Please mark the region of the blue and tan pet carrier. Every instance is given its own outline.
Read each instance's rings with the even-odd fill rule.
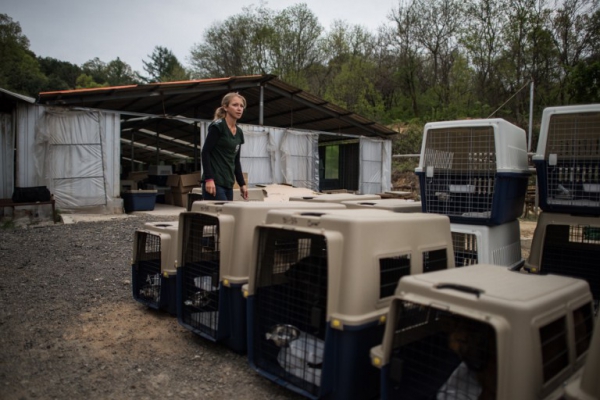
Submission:
[[[388,305],[400,278],[407,275],[445,269],[454,267],[449,221],[446,216],[417,213],[398,213],[376,209],[311,211],[274,210],[268,214],[266,223],[257,227],[249,282],[245,289],[248,302],[248,352],[250,365],[265,377],[309,398],[350,399],[367,399],[376,397],[379,392],[378,375],[369,362],[369,349],[382,340]]]
[[[147,306],[154,309],[166,311],[176,316],[176,267],[178,252],[178,220],[169,222],[149,222],[144,224],[143,228],[137,229],[134,233],[132,269],[132,289],[134,299]]]
[[[528,166],[526,140],[525,132],[520,128],[502,119],[481,119],[427,123],[425,126],[419,166],[414,170],[419,178],[423,212],[448,215],[452,223],[491,225],[497,225],[517,219],[522,214],[530,174]]]
[[[246,303],[240,288],[248,282],[248,274],[255,226],[265,221],[268,210],[282,208],[307,209],[315,210],[345,208],[339,204],[289,203],[243,202],[195,201],[192,206],[192,211],[180,213],[180,261],[177,271],[177,313],[179,323],[187,329],[209,340],[222,343],[238,353],[246,352],[247,337],[246,332]]]

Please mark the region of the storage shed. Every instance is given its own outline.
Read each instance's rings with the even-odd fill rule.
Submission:
[[[214,112],[224,94],[234,91],[244,96],[248,103],[240,124],[245,133],[246,143],[242,148],[242,169],[248,173],[249,185],[285,183],[317,190],[345,189],[362,193],[378,193],[391,189],[391,138],[396,132],[384,126],[336,106],[281,81],[272,75],[247,76],[40,93],[37,101],[14,100],[20,110],[13,117],[18,169],[13,183],[4,178],[0,189],[10,194],[15,186],[48,185],[55,194],[57,207],[78,209],[99,206],[110,212],[120,209],[119,180],[126,179],[130,172],[147,170],[150,166],[171,165],[175,173],[200,171],[200,151]],[[11,146],[3,142],[2,153]]]

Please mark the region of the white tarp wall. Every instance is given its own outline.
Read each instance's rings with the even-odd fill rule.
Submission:
[[[73,111],[57,108],[47,108],[45,113],[38,121],[35,131],[35,171],[40,183],[47,186],[54,195],[58,209],[98,208],[106,212],[120,212],[119,202],[115,200],[119,192],[119,133],[120,126],[118,114],[108,114],[96,111]]]
[[[319,174],[318,169],[319,165],[318,148],[318,134],[310,132],[303,132],[291,130],[286,130],[280,144],[279,149],[281,152],[281,168],[284,180],[283,183],[290,184],[296,187],[303,187],[318,191],[319,187]]]
[[[373,139],[362,137],[360,139],[360,162],[359,185],[359,192],[362,194],[372,194],[383,193],[391,189],[391,162],[392,156],[391,152],[392,144],[391,140]]]
[[[11,198],[14,187],[14,153],[15,139],[14,128],[12,123],[13,115],[11,114],[0,113],[0,198]]]
[[[244,134],[245,143],[241,149],[241,162],[243,171],[247,172],[250,185],[262,184],[287,183],[299,187],[303,187],[318,190],[319,185],[318,172],[318,133],[289,129],[240,124]],[[211,121],[203,121],[203,127],[201,130],[203,144]]]

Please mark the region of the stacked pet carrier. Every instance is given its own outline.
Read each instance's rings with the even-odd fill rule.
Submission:
[[[395,212],[422,212],[422,207],[421,202],[404,199],[376,199],[374,200],[352,200],[342,201],[341,203],[349,209],[358,209],[362,208],[383,209]]]
[[[269,211],[266,222],[258,226],[254,238],[253,262],[245,292],[248,302],[248,352],[250,365],[265,377],[309,398],[366,399],[376,397],[379,392],[378,373],[369,363],[369,349],[381,342],[388,305],[400,278],[404,276],[454,267],[449,221],[446,216],[417,213],[398,213],[376,209],[324,210],[319,212],[282,210]]]
[[[143,229],[138,229],[134,232],[132,270],[132,289],[134,299],[151,308],[166,311],[173,315],[176,315],[176,268],[178,252],[178,221],[170,222],[151,222],[145,223]]]
[[[530,256],[525,265],[525,269],[531,272],[539,272],[569,275],[587,280],[597,304],[600,299],[600,270],[597,263],[600,255],[600,104],[555,107],[545,108],[542,118],[541,130],[536,153],[533,157],[537,173],[541,213],[534,234]]]
[[[415,171],[419,178],[423,212],[443,214],[450,217],[457,267],[479,263],[491,263],[499,265],[516,267],[522,264],[519,226],[517,218],[522,215],[529,175],[525,131],[502,119],[483,119],[429,123],[425,126],[419,166]]]
[[[246,202],[197,201],[193,203],[191,212],[180,213],[180,261],[177,271],[177,310],[178,320],[181,325],[195,333],[209,340],[222,343],[238,352],[246,352],[246,305],[240,287],[247,283],[251,258],[254,229],[258,224],[263,223],[269,210],[279,208],[287,208],[317,210],[339,208],[345,207],[338,204]]]
[[[372,364],[381,370],[381,399],[511,399],[564,398],[549,394],[562,389],[566,379],[582,367],[589,352],[594,323],[592,300],[586,281],[555,275],[533,275],[485,264],[407,277],[401,280],[390,307],[383,342],[371,350]]]
[[[538,178],[540,207],[543,211],[598,215],[600,214],[600,104],[569,106],[546,108],[543,113],[540,135],[536,152],[533,158]]]

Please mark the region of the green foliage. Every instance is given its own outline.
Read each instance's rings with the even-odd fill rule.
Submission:
[[[0,63],[0,87],[16,92],[35,97],[45,85],[47,81],[46,76],[41,72],[39,64],[35,56],[29,49],[29,41],[22,31],[19,23],[12,20],[12,18],[5,14],[0,14],[0,55],[2,55]]]
[[[41,58],[43,57],[37,57],[41,70],[46,76],[48,80],[45,90],[51,91],[60,90],[75,89],[77,85],[76,83],[77,79],[82,72],[81,68],[74,64],[49,57]]]
[[[600,101],[600,60],[597,61],[589,62],[582,61],[575,66],[571,75],[569,90],[569,92],[574,102],[581,103],[592,103]]]
[[[150,82],[163,82],[185,80],[190,80],[190,75],[181,64],[174,54],[167,48],[160,46],[155,46],[153,53],[149,56],[151,61],[143,61],[144,69],[148,74],[148,77],[144,78],[145,81]]]

